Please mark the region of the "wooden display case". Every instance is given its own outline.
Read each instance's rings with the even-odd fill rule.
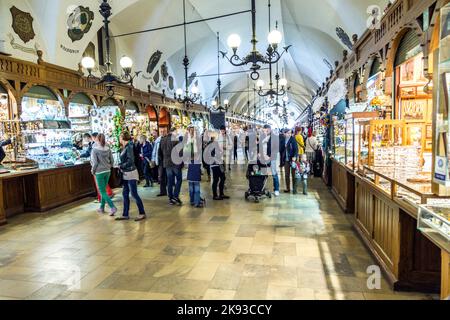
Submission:
[[[13,171],[0,175],[0,217],[0,225],[6,223],[7,218],[23,212],[43,212],[95,194],[95,188],[92,177],[90,164],[87,163],[68,167],[43,170],[38,169],[23,171]]]

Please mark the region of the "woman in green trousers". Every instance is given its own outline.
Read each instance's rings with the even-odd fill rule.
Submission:
[[[107,202],[111,210],[110,216],[115,216],[117,209],[107,193],[107,187],[111,173],[111,171],[114,161],[111,150],[106,144],[105,134],[99,134],[97,138],[97,142],[93,147],[91,156],[92,174],[95,176],[101,198],[101,202],[100,207],[97,211],[100,213],[105,213],[105,207]]]

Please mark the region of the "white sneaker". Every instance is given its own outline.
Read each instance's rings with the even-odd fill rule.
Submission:
[[[280,192],[279,191],[275,191],[274,193],[275,197],[279,197],[280,196]]]

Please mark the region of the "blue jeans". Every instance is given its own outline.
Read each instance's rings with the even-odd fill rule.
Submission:
[[[182,173],[181,168],[177,167],[170,167],[166,168],[167,179],[168,189],[168,195],[169,199],[178,199],[180,194],[182,183]]]
[[[189,182],[189,183],[190,203],[196,206],[199,206],[201,203],[201,197],[200,182]]]
[[[276,191],[280,191],[280,185],[279,178],[277,170],[277,162],[276,160],[272,160],[271,163],[271,168],[273,180],[274,189],[275,193]]]
[[[124,203],[123,216],[128,218],[129,214],[130,200],[129,198],[130,190],[132,195],[136,202],[139,212],[140,215],[146,215],[142,200],[138,194],[137,187],[137,181],[135,180],[124,180],[123,183],[123,199]]]

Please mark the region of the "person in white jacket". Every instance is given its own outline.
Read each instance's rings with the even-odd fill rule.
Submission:
[[[318,151],[320,147],[316,137],[317,137],[317,132],[315,131],[313,131],[311,137],[307,138],[306,142],[305,143],[305,150],[307,158],[310,164],[313,164],[315,160],[316,155],[316,151]]]

